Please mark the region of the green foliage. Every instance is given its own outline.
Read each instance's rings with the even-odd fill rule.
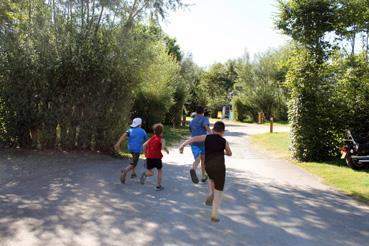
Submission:
[[[236,120],[243,122],[253,122],[257,121],[258,110],[257,109],[248,99],[247,97],[244,98],[236,96],[234,97],[233,98],[233,106],[234,116]]]
[[[197,105],[206,105],[206,99],[201,90],[200,85],[200,80],[201,76],[204,71],[196,65],[193,61],[191,56],[185,57],[181,63],[181,73],[187,93],[185,102],[185,106],[186,114],[189,115],[194,112]]]
[[[141,23],[154,16],[164,17],[166,11],[182,5],[180,0],[149,1],[143,0],[133,1],[54,1],[31,0],[27,1],[5,1],[1,2],[0,33],[0,112],[1,126],[0,139],[3,144],[24,147],[73,149],[86,149],[107,151],[128,123],[133,100],[143,84],[149,83],[149,76],[157,82],[155,89],[168,90],[163,84],[173,80],[173,76],[176,65],[169,64],[166,59],[157,57],[168,57],[163,39],[157,39],[156,33]],[[171,102],[172,91],[170,89],[165,102]],[[155,67],[158,62],[163,62],[167,67]],[[151,50],[157,46],[158,55]]]
[[[287,59],[287,49],[283,49],[271,52],[268,52],[258,56],[255,62],[252,63],[247,56],[237,62],[236,69],[238,76],[234,85],[234,91],[233,106],[239,120],[248,119],[256,121],[258,113],[262,111],[268,119],[273,116],[275,120],[286,120],[287,114],[286,104],[288,92],[284,87],[283,82],[287,71],[285,63]]]
[[[337,116],[336,120],[337,130],[342,133],[344,129],[349,129],[353,132],[354,136],[368,136],[369,130],[369,125],[366,123],[369,116],[368,106],[369,94],[369,80],[368,76],[369,72],[369,64],[364,54],[362,54],[349,59],[338,56],[334,57],[332,65],[332,70],[335,71],[334,76],[336,83],[336,90],[333,96],[336,103],[335,111]]]
[[[211,66],[208,71],[202,74],[200,85],[200,89],[202,93],[202,96],[206,98],[206,104],[207,108],[211,113],[214,118],[219,110],[221,110],[224,105],[228,104],[228,92],[227,88],[229,88],[229,80],[226,71],[226,69],[223,64],[218,63]]]
[[[151,126],[156,123],[165,121],[165,117],[169,110],[175,103],[173,99],[177,90],[180,87],[176,84],[179,78],[179,65],[166,51],[162,46],[155,45],[151,47],[153,60],[149,65],[142,70],[140,76],[142,81],[140,85],[139,91],[135,99],[132,115],[142,117],[144,121],[143,126],[145,129],[151,131]],[[156,72],[160,70],[160,73]]]
[[[334,31],[335,16],[333,2],[332,0],[291,0],[286,2],[281,0],[279,2],[279,14],[275,25],[286,34],[290,36],[295,40],[304,45],[308,49],[312,51],[312,54],[316,55],[319,60],[324,58],[325,52],[324,54],[325,49],[330,47],[330,43],[324,39],[326,33]]]
[[[295,51],[290,60],[290,68],[287,77],[287,81],[288,85],[291,89],[291,100],[289,104],[289,115],[291,123],[291,148],[293,156],[299,160],[307,161],[316,160],[323,160],[336,155],[336,149],[337,143],[334,139],[334,123],[335,112],[330,109],[334,104],[332,96],[335,87],[330,78],[327,66],[318,62],[312,57],[308,51],[301,49]]]
[[[299,1],[292,0],[285,2],[279,1],[280,10],[277,22],[277,27],[293,38],[297,42],[295,54],[291,56],[287,79],[289,88],[291,92],[291,98],[289,106],[289,113],[292,129],[292,148],[294,156],[300,160],[322,160],[335,157],[344,137],[345,130],[350,129],[358,135],[365,134],[369,131],[367,124],[368,74],[369,33],[368,26],[369,6],[367,0],[357,0],[353,1],[339,0]],[[362,36],[362,48],[359,54],[355,53],[358,40],[357,36]]]

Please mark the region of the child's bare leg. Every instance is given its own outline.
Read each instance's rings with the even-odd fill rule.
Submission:
[[[200,162],[200,157],[201,156],[197,157],[193,163],[193,165],[192,169],[195,170],[196,170]]]
[[[197,184],[199,182],[198,178],[196,174],[196,170],[198,165],[200,161],[200,156],[198,156],[193,163],[193,166],[190,171],[191,178],[193,183]]]
[[[153,170],[151,169],[147,169],[146,173],[146,177],[147,175],[149,177],[154,175]]]
[[[203,155],[200,156],[201,164],[201,168],[202,176],[204,176],[206,172],[205,171],[205,156]]]
[[[208,187],[208,197],[210,197],[214,195],[214,187],[215,189],[214,181],[210,179],[209,178]]]
[[[153,170],[151,169],[147,169],[146,172],[143,172],[140,178],[140,183],[143,184],[145,183],[146,179],[146,177],[153,176]]]
[[[131,171],[131,175],[136,175],[136,170],[135,172],[136,167],[134,165]]]
[[[209,179],[208,184],[208,196],[205,202],[206,205],[211,206],[212,206],[213,201],[214,197],[214,181]]]
[[[219,217],[218,212],[220,205],[223,192],[215,189],[214,192],[214,200],[213,200],[211,216],[211,221],[215,223],[218,222],[219,222]]]
[[[201,168],[202,178],[202,182],[205,182],[207,178],[206,176],[205,165],[205,156],[203,155],[200,156]]]
[[[161,186],[161,181],[163,173],[163,170],[162,169],[158,169],[157,180],[157,187]]]
[[[130,164],[131,165],[127,165],[129,166],[125,168],[127,169],[122,170],[121,177],[121,183],[125,183],[126,181],[126,179],[127,173],[133,169],[134,169],[135,166]]]
[[[127,166],[125,170],[123,170],[125,176],[126,175],[127,175],[128,172],[135,168],[135,166],[130,164],[130,165]]]

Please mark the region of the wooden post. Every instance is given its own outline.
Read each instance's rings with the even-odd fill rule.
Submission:
[[[186,126],[186,116],[187,115],[183,114],[182,119],[182,126]]]
[[[261,119],[261,124],[265,123],[264,122],[264,117],[263,112],[260,113],[261,117],[260,115]]]
[[[270,117],[270,133],[273,133],[273,117]]]

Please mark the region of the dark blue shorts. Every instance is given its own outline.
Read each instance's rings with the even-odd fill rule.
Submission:
[[[205,154],[205,149],[204,145],[191,145],[191,149],[195,160],[200,156]]]

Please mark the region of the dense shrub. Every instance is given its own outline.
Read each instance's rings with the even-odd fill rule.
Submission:
[[[300,160],[308,161],[328,159],[336,154],[336,150],[337,142],[334,137],[335,133],[335,116],[332,107],[334,105],[333,94],[335,87],[334,81],[332,81],[327,64],[318,63],[307,51],[299,48],[291,59],[290,68],[287,77],[288,84],[291,89],[291,99],[289,103],[289,118],[291,122],[291,147],[294,157]]]
[[[143,127],[151,132],[151,126],[156,123],[164,121],[166,115],[174,104],[174,100],[173,100],[177,87],[175,82],[179,79],[179,65],[172,57],[168,55],[165,49],[159,46],[153,46],[151,50],[153,51],[152,57],[153,61],[146,68],[142,70],[140,76],[141,82],[135,100],[132,113],[134,117],[143,117]],[[160,70],[160,73],[156,72]]]
[[[165,84],[173,80],[176,63],[172,66],[164,59],[154,59],[159,56],[168,57],[163,40],[159,39],[145,25],[147,17],[164,16],[167,10],[181,5],[180,0],[160,1],[97,1],[59,1],[30,0],[2,3],[4,14],[0,15],[0,131],[0,139],[2,145],[26,147],[72,149],[86,149],[107,151],[128,123],[133,100],[142,85],[150,82],[149,78],[155,80],[152,87],[166,93],[162,96],[154,93],[152,100],[159,102],[158,108],[166,112],[171,104],[172,89],[168,89]],[[161,62],[168,66],[156,67]],[[152,51],[154,43],[158,48]],[[152,55],[158,51],[159,55]]]

